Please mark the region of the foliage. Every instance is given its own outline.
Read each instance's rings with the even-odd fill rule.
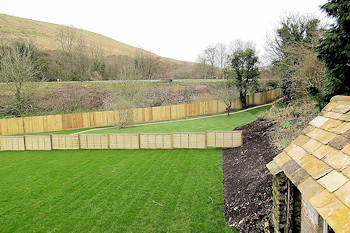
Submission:
[[[324,107],[334,95],[350,95],[350,65],[349,67],[350,59],[350,3],[345,0],[331,0],[322,6],[322,9],[331,17],[337,21],[330,29],[326,30],[317,47],[317,50],[319,54],[319,58],[324,62],[327,68],[327,73],[323,81],[323,85],[321,88],[317,87],[313,87],[313,93],[312,93],[317,101],[320,108]]]
[[[312,119],[316,117],[319,112],[315,107],[315,103],[307,98],[299,98],[298,101],[294,101],[288,105],[285,105],[276,103],[267,111],[259,115],[260,118],[268,119],[275,122],[274,130],[272,131],[271,138],[274,143],[278,148],[283,149],[291,143],[298,136],[299,136],[301,131],[306,128],[308,124]]]
[[[256,56],[253,48],[245,45],[241,43],[238,43],[236,48],[232,55],[231,54],[229,58],[230,62],[230,66],[228,68],[229,72],[231,72],[231,78],[233,78],[236,87],[239,93],[239,97],[242,103],[242,107],[245,108],[247,107],[246,99],[247,93],[248,95],[248,90],[252,89],[258,85],[257,79],[260,73],[257,65],[258,61],[258,57]]]
[[[74,150],[1,152],[0,187],[0,214],[1,218],[0,225],[1,232],[30,232],[34,231],[65,232],[177,232],[234,232],[236,231],[225,223],[223,211],[222,161],[220,149],[197,150],[185,149],[175,149],[173,150],[102,150]]]
[[[312,63],[317,66],[316,70],[323,70],[322,64],[316,61],[314,49],[316,43],[322,31],[320,24],[320,20],[311,15],[302,15],[290,13],[281,18],[279,25],[275,30],[274,37],[268,39],[266,49],[268,53],[268,58],[275,68],[277,66],[277,75],[280,79],[281,84],[280,85],[284,96],[286,97],[287,101],[291,101],[293,99],[302,98],[309,93],[305,89],[314,85],[319,86],[323,73],[319,71],[315,77],[307,75],[307,77],[299,75],[306,74],[300,71],[300,69],[305,69],[306,65]],[[300,85],[300,82],[304,79],[308,79],[307,86]]]
[[[230,116],[230,110],[235,100],[239,97],[239,93],[233,80],[231,79],[228,80],[224,82],[222,82],[220,90],[218,90],[214,93],[217,97],[217,99],[222,101],[226,104],[228,113],[228,116]]]

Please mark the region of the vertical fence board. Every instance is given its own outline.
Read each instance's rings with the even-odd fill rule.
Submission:
[[[84,113],[82,114],[83,126],[85,128],[89,128],[91,127],[90,114],[88,113]]]

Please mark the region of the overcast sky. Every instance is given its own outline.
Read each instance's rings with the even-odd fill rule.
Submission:
[[[281,16],[287,12],[311,13],[320,18],[325,18],[325,14],[320,11],[319,6],[325,4],[328,0],[217,0],[213,1],[193,0],[88,0],[81,1],[72,0],[0,0],[0,13],[47,22],[65,25],[72,25],[77,28],[92,31],[136,47],[141,47],[161,56],[186,61],[196,61],[197,55],[201,52],[210,44],[223,43],[228,45],[231,40],[239,39],[255,43],[261,56],[264,52],[264,48],[267,34],[272,33],[274,26],[278,23]]]

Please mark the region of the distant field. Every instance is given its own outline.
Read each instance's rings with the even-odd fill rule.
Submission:
[[[233,228],[225,224],[223,211],[222,162],[221,149],[194,150],[186,149],[168,150],[96,150],[46,151],[0,152],[0,232],[235,232]]]

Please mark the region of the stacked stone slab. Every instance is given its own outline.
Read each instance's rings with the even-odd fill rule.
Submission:
[[[301,232],[317,232],[323,227],[320,219],[324,219],[335,232],[350,232],[350,96],[335,96],[316,118],[311,121],[306,129],[304,129],[299,137],[279,155],[274,158],[267,166],[274,176],[278,176],[283,172],[286,176],[300,192],[302,197],[301,206]],[[274,211],[275,232],[280,232],[286,226],[276,220],[283,219],[283,217],[279,216],[280,212]],[[284,189],[282,187],[274,187],[274,190]]]

